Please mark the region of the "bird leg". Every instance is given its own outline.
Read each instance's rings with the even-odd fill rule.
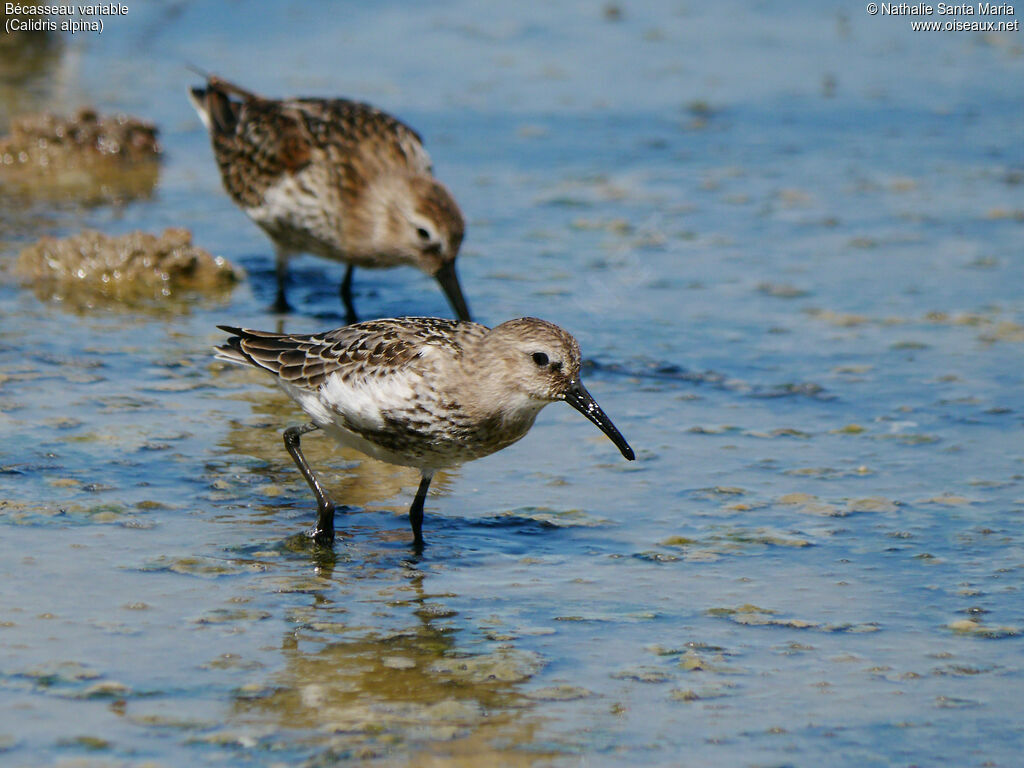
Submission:
[[[422,534],[423,510],[425,498],[433,475],[424,474],[421,480],[413,502],[409,511],[409,518],[414,536],[414,545],[417,550],[421,550],[425,543]]]
[[[345,275],[340,285],[339,294],[346,311],[346,324],[350,325],[359,321],[355,311],[352,294],[352,282],[354,270],[354,265],[348,265],[346,269]]]
[[[318,505],[318,510],[316,523],[310,534],[316,543],[323,545],[330,545],[334,539],[334,517],[335,507],[301,452],[300,443],[301,435],[317,429],[317,425],[311,423],[301,426],[293,426],[284,430],[284,443],[289,453],[316,497]]]
[[[277,290],[275,302],[271,306],[271,311],[282,314],[291,312],[292,308],[286,297],[286,286],[288,279],[288,261],[291,254],[278,246],[275,256],[275,265],[277,284]]]

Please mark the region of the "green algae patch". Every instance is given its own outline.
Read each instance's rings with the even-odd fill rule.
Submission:
[[[159,713],[147,713],[141,714],[129,712],[125,718],[130,722],[140,726],[171,730],[180,730],[184,731],[209,729],[215,725],[215,721],[194,719],[175,715],[166,715]]]
[[[698,642],[687,642],[684,647],[666,647],[658,645],[648,646],[645,650],[659,657],[668,657],[674,659],[675,668],[685,673],[694,673],[699,672],[722,675],[733,675],[748,674],[749,670],[731,663],[730,658],[733,654],[722,647]],[[660,677],[667,679],[674,677],[671,673],[663,672],[660,668],[642,667],[635,668],[641,671],[652,670],[659,678],[651,681],[660,681]]]
[[[108,681],[100,681],[88,686],[83,690],[77,692],[71,697],[82,699],[120,699],[131,695],[132,691],[130,687],[120,682],[110,680]]]
[[[1002,321],[997,323],[989,330],[979,335],[979,340],[987,343],[1006,342],[1010,342],[1019,343],[1024,342],[1024,325],[1011,321]]]
[[[9,134],[0,138],[0,174],[4,197],[19,201],[72,202],[87,206],[124,202],[151,197],[157,182],[161,150],[154,124],[123,114],[104,117],[91,109],[82,109],[70,118],[48,114],[27,115],[13,121]]]
[[[694,538],[682,536],[671,536],[660,542],[661,546],[676,547],[684,547],[693,546],[699,544],[699,540]]]
[[[753,613],[770,615],[776,613],[773,610],[762,608],[752,604],[744,604],[735,608],[719,607],[707,609],[706,614],[713,617],[730,617],[739,614]]]
[[[440,677],[468,684],[496,682],[508,683],[521,682],[531,678],[545,666],[544,658],[536,653],[514,649],[501,648],[491,654],[442,659],[430,665],[429,672]]]
[[[817,308],[809,308],[803,311],[814,319],[834,326],[846,328],[855,327],[869,323],[872,320],[867,316],[858,314],[837,312],[832,310]]]
[[[827,502],[812,494],[800,493],[791,493],[778,497],[774,502],[784,506],[795,507],[797,512],[801,514],[822,517],[831,517],[840,518],[862,513],[886,513],[898,511],[901,503],[881,496],[846,500],[845,503],[839,502]]]
[[[917,504],[933,504],[943,506],[956,507],[967,506],[976,503],[975,500],[965,496],[951,493],[944,493],[939,495],[918,500]]]
[[[61,747],[73,747],[82,748],[91,751],[102,751],[110,749],[112,743],[99,737],[84,735],[74,737],[58,739],[56,744]]]
[[[776,499],[777,503],[787,505],[801,505],[817,501],[818,497],[812,494],[795,492],[783,495]]]
[[[15,675],[32,680],[35,685],[42,688],[49,688],[57,686],[63,686],[78,685],[85,681],[93,681],[100,678],[101,674],[93,669],[76,661],[52,661],[15,673]]]
[[[895,434],[873,435],[874,439],[897,442],[908,446],[931,445],[940,442],[941,438],[935,435],[924,433],[899,433]]]
[[[839,469],[832,467],[802,467],[785,470],[784,474],[789,476],[800,477],[813,478],[825,480],[837,480],[849,477],[861,477],[873,474],[873,470],[866,466],[862,465],[857,467]]]
[[[884,497],[865,497],[867,498],[854,499],[847,502],[846,509],[848,513],[890,513],[898,511],[899,507],[899,503]]]
[[[673,678],[672,674],[660,668],[649,666],[634,666],[612,673],[611,678],[619,680],[626,680],[644,683],[661,683],[670,682]]]
[[[84,701],[122,700],[134,695],[134,691],[127,685],[118,681],[105,679],[102,673],[77,661],[67,660],[49,662],[26,669],[0,675],[0,680],[5,687],[15,680],[26,681],[34,691],[62,699]]]
[[[867,430],[862,426],[856,423],[852,423],[830,431],[833,434],[857,435],[863,433]]]
[[[735,496],[748,494],[744,488],[729,486],[715,486],[712,490],[713,493],[720,496]]]
[[[761,294],[775,298],[788,299],[804,298],[811,294],[808,290],[798,287],[788,283],[781,283],[763,282],[757,285],[757,291]]]
[[[669,699],[673,701],[688,702],[711,700],[717,699],[733,695],[735,686],[725,683],[695,688],[677,688],[669,691]]]
[[[706,615],[729,620],[734,623],[746,626],[777,627],[825,632],[862,633],[879,631],[879,625],[873,622],[857,623],[825,623],[796,618],[786,618],[778,616],[776,611],[761,608],[748,604],[733,608],[714,608],[707,610]]]
[[[957,635],[990,639],[1001,639],[1020,636],[1022,632],[1021,628],[1013,626],[992,626],[970,619],[964,619],[948,623],[947,628],[953,631]]]
[[[593,691],[583,687],[565,684],[567,685],[561,685],[549,686],[533,690],[525,693],[526,698],[536,701],[560,702],[569,701],[574,701],[589,698],[595,695]]]
[[[784,427],[775,429],[768,431],[747,431],[743,433],[746,436],[765,439],[770,439],[782,437],[788,437],[800,439],[810,439],[813,435],[807,432],[793,428]]]
[[[264,569],[256,564],[246,564],[235,561],[196,556],[176,558],[168,556],[159,556],[138,569],[144,572],[167,571],[179,574],[207,578],[218,578],[226,576],[233,576]]]
[[[200,665],[200,669],[227,670],[256,670],[264,668],[264,664],[258,661],[252,660],[247,660],[238,654],[229,652],[222,654],[216,658],[204,664]]]
[[[745,674],[748,670],[732,664],[727,663],[725,654],[719,651],[715,652],[702,651],[695,648],[688,648],[681,655],[677,666],[685,672],[705,672],[730,675]]]
[[[224,295],[244,278],[244,272],[227,261],[193,245],[191,233],[186,229],[168,228],[160,236],[138,231],[115,237],[87,229],[68,238],[45,237],[20,252],[14,270],[19,279],[31,286],[40,299],[58,301],[73,309],[91,309],[98,305],[123,305],[129,307],[144,307],[186,294]]]
[[[758,545],[778,547],[794,547],[798,548],[811,546],[811,542],[804,538],[774,531],[766,528],[740,529],[728,531],[723,535],[726,541],[742,546],[749,545]]]
[[[51,524],[56,520],[68,526],[89,525],[116,525],[133,528],[153,528],[155,523],[143,521],[134,516],[134,512],[118,504],[100,504],[88,505],[77,503],[57,504],[49,503],[43,504],[8,501],[0,501],[0,518],[9,524],[30,526]],[[93,492],[112,489],[104,487],[93,487],[91,485],[78,490]]]
[[[0,516],[7,524],[22,525],[29,525],[40,524],[58,516],[65,514],[65,509],[59,505],[51,504],[38,504],[6,500],[0,500]]]
[[[413,613],[423,620],[429,620],[445,618],[450,618],[458,615],[458,612],[448,607],[441,603],[424,603],[419,607]]]
[[[965,664],[951,663],[934,669],[929,673],[934,676],[947,677],[971,677],[989,673],[993,671],[994,667],[990,666],[984,668]]]
[[[215,609],[206,613],[193,621],[199,625],[204,625],[259,621],[270,618],[272,614],[269,611],[239,608],[234,609]]]
[[[656,551],[644,551],[633,554],[633,558],[656,563],[669,563],[676,562],[682,559],[678,556],[673,554]]]
[[[682,551],[682,558],[691,561],[695,560],[712,561],[722,556],[735,555],[753,555],[776,547],[799,548],[813,546],[813,542],[803,536],[787,533],[764,527],[750,529],[736,526],[718,528],[708,533],[697,536],[670,536],[659,542],[660,546]],[[653,552],[642,552],[633,556],[657,562],[671,562],[681,558],[672,554]]]
[[[519,519],[532,521],[558,528],[579,527],[599,527],[609,524],[608,520],[587,513],[579,509],[560,510],[543,507],[522,507],[514,510],[503,512],[498,515],[498,519]]]

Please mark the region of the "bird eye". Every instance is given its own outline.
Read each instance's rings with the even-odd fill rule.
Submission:
[[[548,355],[543,352],[536,352],[532,354],[532,358],[535,364],[541,367],[543,367],[547,365],[549,361]]]
[[[421,240],[425,242],[429,242],[431,238],[430,232],[426,228],[422,227],[418,227],[416,231],[418,236]]]

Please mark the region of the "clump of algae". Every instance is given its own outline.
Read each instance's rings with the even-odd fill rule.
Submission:
[[[0,138],[0,175],[5,197],[26,200],[69,201],[87,205],[121,202],[149,196],[156,185],[161,150],[154,124],[123,114],[102,117],[95,110],[86,108],[69,117],[60,117],[48,113],[24,116],[13,121],[9,134]]]
[[[138,231],[119,236],[109,236],[90,229],[64,239],[45,237],[22,250],[15,265],[15,273],[25,282],[31,284],[40,298],[67,301],[73,305],[94,305],[98,303],[138,304],[163,300],[181,293],[223,294],[244,277],[244,272],[227,261],[193,245],[191,233],[186,229],[168,228],[159,236]]]

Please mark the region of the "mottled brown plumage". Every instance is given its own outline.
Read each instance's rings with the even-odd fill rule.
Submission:
[[[399,120],[367,104],[343,99],[267,99],[211,75],[205,88],[192,88],[191,98],[208,131],[225,188],[234,201],[272,238],[277,253],[278,310],[287,310],[285,287],[288,258],[303,251],[348,264],[341,291],[351,323],[356,318],[350,295],[353,267],[386,268],[402,265],[415,266],[438,280],[459,319],[469,320],[469,312],[453,266],[464,235],[463,215],[448,190],[432,176],[431,162],[418,134]]]
[[[468,338],[486,332],[486,327],[473,323],[463,323],[437,318],[403,318],[398,320],[385,319],[365,322],[319,334],[278,334],[220,326],[220,328],[236,335],[229,339],[228,346],[242,355],[247,361],[276,375],[289,384],[313,392],[325,383],[327,376],[334,374],[347,381],[355,377],[384,377],[399,372],[419,355],[422,345],[433,345],[448,350],[455,359],[461,358],[464,343]],[[461,327],[462,332],[458,341],[452,331]]]
[[[300,335],[277,334],[220,326],[233,336],[217,350],[218,358],[267,370],[312,419],[311,425],[286,431],[286,445],[317,496],[320,509],[316,534],[322,541],[333,537],[333,506],[299,451],[299,436],[319,427],[340,442],[389,463],[419,468],[423,479],[410,515],[417,544],[421,544],[422,503],[434,471],[486,456],[525,437],[542,407],[562,399],[581,412],[608,435],[628,460],[634,458],[631,448],[579,381],[580,351],[576,339],[556,325],[532,317],[512,320],[490,329],[475,323],[429,318],[405,318],[364,322],[324,333]]]

